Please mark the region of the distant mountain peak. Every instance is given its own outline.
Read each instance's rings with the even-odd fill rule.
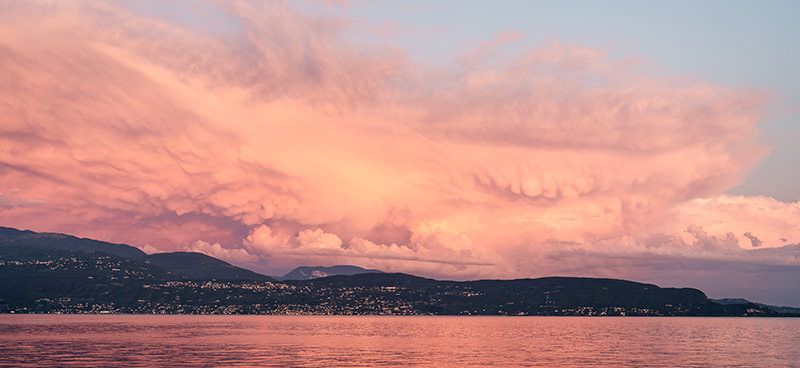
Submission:
[[[333,276],[362,274],[369,273],[383,273],[383,271],[372,269],[366,269],[358,266],[350,265],[335,265],[333,266],[301,266],[297,267],[280,278],[282,280],[308,280]]]

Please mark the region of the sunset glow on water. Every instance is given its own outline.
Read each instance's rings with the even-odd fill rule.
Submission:
[[[640,367],[797,367],[800,360],[800,319],[672,318],[513,317],[388,317],[282,316],[7,316],[0,316],[0,354],[5,357],[0,366],[28,367],[62,365],[79,367],[126,366],[175,366],[364,367],[384,366],[455,367],[475,366],[530,367],[585,367],[589,366]]]

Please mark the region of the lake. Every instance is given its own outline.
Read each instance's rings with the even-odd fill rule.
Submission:
[[[425,367],[504,366],[577,367],[600,366],[661,367],[800,367],[800,319],[782,318],[534,317],[436,317],[242,316],[47,315],[0,315],[0,366],[16,367],[57,366],[99,367],[104,366],[226,366],[325,367],[420,366]]]

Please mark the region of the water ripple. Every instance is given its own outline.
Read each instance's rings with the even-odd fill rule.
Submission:
[[[211,367],[215,366],[306,367],[386,367],[401,366],[440,367],[490,366],[511,367],[591,367],[595,366],[640,367],[800,367],[800,319],[718,318],[470,317],[343,317],[273,316],[94,316],[0,315],[0,367],[72,366],[77,367]]]

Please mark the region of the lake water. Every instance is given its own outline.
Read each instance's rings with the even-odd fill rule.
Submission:
[[[579,317],[393,317],[249,316],[0,315],[0,366],[26,367],[41,366],[121,367],[140,366],[230,366],[321,367],[424,366],[431,367],[498,366],[585,367],[589,366],[674,367],[800,367],[800,319],[774,318],[605,318]]]

